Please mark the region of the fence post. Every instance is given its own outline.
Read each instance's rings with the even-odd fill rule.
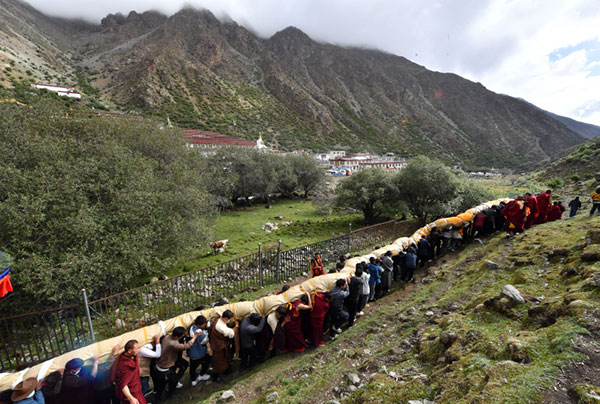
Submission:
[[[93,343],[95,340],[95,338],[93,326],[89,309],[88,301],[86,291],[85,289],[82,289],[83,301],[85,309],[85,311],[88,323],[89,330]]]
[[[261,243],[258,244],[259,250],[259,274],[260,286],[263,287],[264,285],[263,263],[262,260],[262,248]]]
[[[276,281],[279,281],[279,277],[281,266],[280,256],[281,252],[281,240],[278,240],[277,254],[276,263]]]
[[[349,226],[348,241],[347,251],[350,255],[351,249],[351,241],[352,225],[353,224],[349,223]]]

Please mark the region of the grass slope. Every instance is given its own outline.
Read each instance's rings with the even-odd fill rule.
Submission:
[[[218,403],[222,390],[232,389],[240,403],[264,403],[268,394],[277,391],[280,403],[359,403],[406,403],[410,400],[434,399],[436,403],[481,403],[594,402],[592,393],[600,384],[600,362],[598,356],[600,321],[599,308],[600,263],[596,262],[600,248],[598,244],[587,245],[586,236],[593,243],[600,243],[600,219],[581,216],[576,219],[541,225],[512,240],[506,240],[501,234],[469,245],[460,253],[443,258],[422,272],[416,285],[396,286],[396,291],[372,305],[356,325],[325,346],[303,354],[281,355],[250,372],[230,376],[224,385],[207,384],[182,391],[178,402]],[[526,300],[526,304],[516,305],[497,297],[505,284],[515,285]],[[580,364],[590,369],[585,378],[569,377]],[[353,386],[348,378],[349,372],[358,375],[361,382]],[[582,261],[584,252],[591,261]],[[496,264],[486,264],[487,259]]]
[[[289,249],[327,239],[348,231],[351,222],[353,230],[362,227],[362,214],[350,214],[339,211],[327,216],[319,214],[317,209],[311,201],[301,200],[284,200],[270,205],[271,209],[266,209],[264,204],[251,207],[224,212],[216,220],[214,240],[229,239],[226,252],[214,256],[209,245],[200,247],[196,256],[180,266],[174,269],[174,272],[188,271],[222,262],[257,251],[259,242],[263,249],[277,248],[278,240],[282,240],[282,249]],[[292,222],[289,226],[279,226],[279,230],[267,234],[261,227],[267,222],[275,223]],[[284,219],[274,219],[280,216]]]

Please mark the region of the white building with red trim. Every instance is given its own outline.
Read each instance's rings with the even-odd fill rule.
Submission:
[[[32,87],[39,89],[43,89],[57,93],[60,96],[65,96],[71,98],[82,99],[82,94],[76,91],[73,86],[64,86],[49,84],[37,83],[39,84],[32,84]]]

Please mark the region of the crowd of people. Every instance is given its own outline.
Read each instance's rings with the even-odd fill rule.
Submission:
[[[210,321],[202,315],[198,316],[189,328],[176,327],[166,336],[155,335],[148,344],[143,345],[133,339],[123,346],[115,346],[111,356],[101,363],[97,357],[93,358],[91,366],[84,367],[84,360],[77,358],[68,361],[64,369],[51,373],[39,384],[35,378],[23,380],[13,390],[0,394],[0,403],[39,404],[113,404],[118,403],[145,404],[148,396],[155,402],[173,397],[182,384],[181,379],[188,370],[191,386],[208,381],[221,382],[223,376],[232,372],[234,353],[239,359],[239,370],[247,370],[280,353],[302,352],[309,347],[317,348],[325,344],[325,335],[334,340],[346,327],[352,327],[368,305],[386,295],[394,281],[414,282],[414,270],[449,251],[454,251],[472,238],[488,235],[504,229],[510,237],[536,224],[561,219],[565,208],[560,202],[552,202],[552,192],[549,190],[536,196],[528,193],[506,203],[501,203],[477,214],[471,223],[459,228],[432,229],[429,235],[401,252],[388,251],[380,257],[370,257],[368,262],[356,263],[353,276],[336,280],[335,288],[325,293],[306,293],[299,299],[279,307],[267,316],[254,313],[240,320],[235,319],[231,310],[225,310],[219,318]],[[320,253],[311,258],[310,270],[313,277],[325,274],[325,269]],[[593,205],[590,216],[600,209],[600,188],[592,195]],[[571,217],[576,215],[582,204],[578,197],[569,203]],[[345,266],[346,256],[341,256],[335,266],[327,272],[340,272]],[[278,293],[284,293],[290,286],[284,285]]]

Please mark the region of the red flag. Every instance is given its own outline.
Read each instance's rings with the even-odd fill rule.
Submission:
[[[10,271],[10,267],[5,272],[0,275],[0,297],[3,297],[10,292],[14,291],[13,290],[12,284],[11,284],[9,275]]]

